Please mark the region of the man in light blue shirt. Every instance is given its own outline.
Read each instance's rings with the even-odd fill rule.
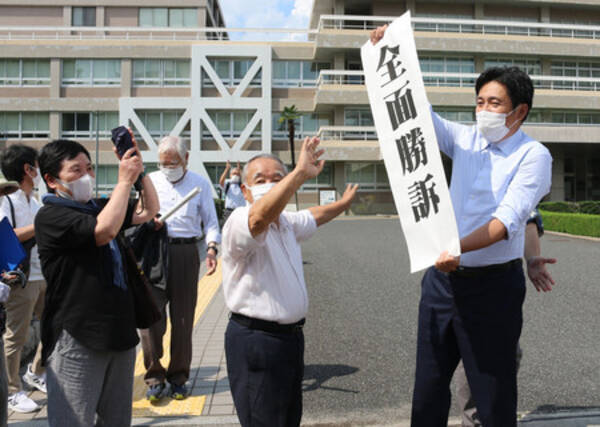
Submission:
[[[552,159],[548,149],[519,130],[531,110],[534,90],[532,82],[528,75],[516,67],[495,67],[486,70],[478,78],[475,85],[477,126],[465,126],[449,122],[432,113],[439,148],[454,160],[450,191],[458,226],[462,255],[456,257],[444,252],[423,277],[419,316],[416,370],[411,422],[414,427],[435,427],[447,425],[450,402],[450,381],[461,357],[481,422],[486,427],[516,427],[517,390],[515,353],[522,326],[522,306],[525,295],[525,279],[522,266],[525,227],[529,214],[550,189]],[[376,43],[382,38],[387,26],[382,26],[371,32],[371,42]]]
[[[552,158],[548,150],[519,129],[532,107],[533,86],[529,76],[516,67],[487,69],[476,81],[477,107],[477,126],[465,126],[447,121],[432,112],[437,139],[441,150],[454,160],[450,191],[461,240],[461,256],[455,257],[444,252],[424,276],[420,306],[415,387],[413,399],[412,422],[415,427],[446,425],[450,401],[449,383],[461,356],[481,421],[486,426],[516,426],[517,389],[515,351],[522,327],[522,306],[525,294],[525,282],[521,259],[523,253],[525,226],[530,213],[541,199],[550,191]]]

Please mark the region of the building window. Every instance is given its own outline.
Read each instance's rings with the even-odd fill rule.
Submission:
[[[225,138],[238,138],[244,130],[247,125],[256,113],[255,111],[224,111],[212,110],[208,112],[209,116],[221,134]],[[261,136],[261,126],[259,121],[256,127],[251,131],[250,137],[252,138]],[[203,128],[202,136],[209,138],[213,137],[208,128],[203,123],[202,130]]]
[[[419,22],[414,24],[415,31],[453,32],[474,32],[474,26],[462,24],[463,25],[454,24],[429,22],[423,23]],[[442,13],[438,14],[434,13],[420,13],[416,12],[415,17],[431,18],[454,19],[470,20],[473,19],[473,15],[459,14],[448,14]]]
[[[170,134],[170,132],[174,129],[184,112],[185,111],[166,111],[160,112],[156,111],[140,110],[137,113],[144,126],[153,138],[159,139]],[[190,128],[189,121],[180,136],[185,137],[190,137]],[[137,133],[135,138],[138,138]]]
[[[119,165],[98,165],[96,172],[96,183],[98,187],[99,192],[105,194],[109,193],[113,190],[116,185],[118,181],[118,173]],[[144,166],[146,175],[147,174],[158,170],[158,165],[155,163],[145,163]]]
[[[61,118],[61,136],[75,138],[96,138],[96,112],[74,112],[72,113],[62,113]],[[112,129],[118,126],[119,122],[119,117],[117,112],[98,112],[98,136],[101,138],[110,138]]]
[[[596,112],[569,112],[563,111],[561,112],[553,112],[551,115],[551,122],[553,123],[570,124],[577,124],[600,125],[600,113]]]
[[[70,85],[91,86],[109,86],[120,85],[121,79],[121,61],[116,59],[64,59],[62,65],[62,86]]]
[[[0,85],[5,86],[27,86],[50,85],[50,61],[38,59],[0,59]]]
[[[360,184],[359,191],[366,191],[389,190],[390,186],[384,164],[382,163],[352,163],[350,162],[345,164],[345,183]]]
[[[435,112],[439,114],[443,118],[450,121],[468,124],[471,124],[475,122],[475,114],[474,109],[462,109],[464,110],[456,109],[441,109],[435,108]]]
[[[139,27],[166,27],[183,28],[198,27],[198,10],[195,8],[139,8]]]
[[[574,77],[593,78],[600,79],[600,63],[588,62],[576,62],[558,61],[551,63],[551,76],[557,76]],[[567,89],[571,90],[580,89],[588,89],[593,88],[596,83],[592,82],[566,81],[561,82],[555,82],[553,88],[558,89]]]
[[[374,126],[374,123],[372,113],[370,109],[346,109],[344,112],[344,126],[354,126],[369,127]]]
[[[315,87],[320,71],[331,68],[331,64],[324,62],[296,61],[272,61],[273,72],[272,87]]]
[[[484,69],[492,67],[507,67],[514,66],[518,67],[522,70],[531,75],[542,75],[541,66],[541,61],[536,59],[508,58],[495,58],[493,59],[485,59],[484,64]]]
[[[458,86],[473,85],[476,80],[472,77],[463,77],[457,76],[447,77],[443,74],[472,74],[475,72],[474,59],[469,57],[419,57],[420,68],[423,73],[435,73],[441,76],[424,76],[423,79],[426,86]]]
[[[153,86],[157,87],[172,86],[190,86],[190,61],[181,59],[171,60],[140,59],[138,60],[133,60],[133,86]]]
[[[306,181],[300,188],[299,191],[304,192],[312,192],[316,191],[320,188],[329,187],[333,187],[333,176],[334,176],[332,163],[326,162],[321,173],[316,177]]]
[[[234,87],[238,85],[246,75],[248,71],[255,61],[255,59],[237,59],[233,60],[213,59],[209,59],[210,64],[225,87]],[[259,70],[252,79],[249,86],[252,87],[261,87],[261,82],[262,70]],[[203,69],[202,74],[202,81],[204,86],[209,87],[214,87],[215,85],[206,72]]]
[[[72,7],[72,26],[96,26],[96,7]]]
[[[302,113],[299,118],[295,120],[295,139],[301,139],[307,136],[313,136],[317,134],[321,126],[331,126],[331,117],[327,115],[314,113]],[[272,112],[272,135],[273,139],[288,139],[288,127],[286,122],[279,123],[279,119],[281,116],[281,112]]]
[[[49,125],[49,112],[0,112],[0,138],[18,138],[22,139],[31,138],[46,138],[50,136]]]
[[[222,190],[219,184],[219,180],[221,176],[225,169],[225,164],[206,164],[205,167],[208,174],[210,180],[214,188],[218,194],[223,191]]]

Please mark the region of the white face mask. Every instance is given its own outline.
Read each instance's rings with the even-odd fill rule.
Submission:
[[[92,198],[95,185],[95,179],[91,175],[87,174],[76,180],[69,182],[64,182],[60,180],[56,180],[59,182],[71,192],[72,196],[67,193],[57,189],[57,193],[62,197],[74,200],[81,203],[86,203]]]
[[[235,184],[239,184],[241,181],[241,180],[240,176],[236,175],[235,175],[231,178],[231,182]]]
[[[41,172],[39,168],[35,168],[36,172],[36,177],[33,178],[34,187],[39,189],[42,182]]]
[[[484,110],[476,113],[477,127],[487,141],[491,143],[495,143],[503,139],[518,122],[518,120],[513,123],[510,128],[506,127],[506,118],[516,110],[516,108],[509,113],[497,113]]]
[[[249,187],[250,190],[252,195],[253,201],[256,202],[272,189],[277,183],[276,182],[272,182],[270,183],[260,184]]]
[[[161,172],[164,174],[168,181],[172,182],[176,182],[182,178],[184,174],[184,170],[182,166],[178,166],[180,167],[172,168],[160,167]]]

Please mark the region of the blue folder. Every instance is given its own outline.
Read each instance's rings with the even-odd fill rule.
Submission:
[[[11,271],[17,268],[26,258],[26,253],[23,247],[19,241],[12,227],[9,222],[7,217],[4,217],[0,222],[0,272]]]

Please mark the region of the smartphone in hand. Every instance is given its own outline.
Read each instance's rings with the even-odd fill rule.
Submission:
[[[130,148],[134,147],[131,136],[128,129],[124,126],[120,126],[111,130],[112,134],[112,140],[115,146],[120,157],[122,157]],[[134,154],[137,155],[137,153]]]
[[[112,135],[111,139],[116,148],[117,152],[121,158],[129,149],[134,147],[131,135],[128,129],[124,126],[120,126],[111,130]],[[138,192],[142,190],[143,186],[141,181],[143,174],[139,176],[134,185],[135,188]],[[137,151],[133,154],[137,156]]]

